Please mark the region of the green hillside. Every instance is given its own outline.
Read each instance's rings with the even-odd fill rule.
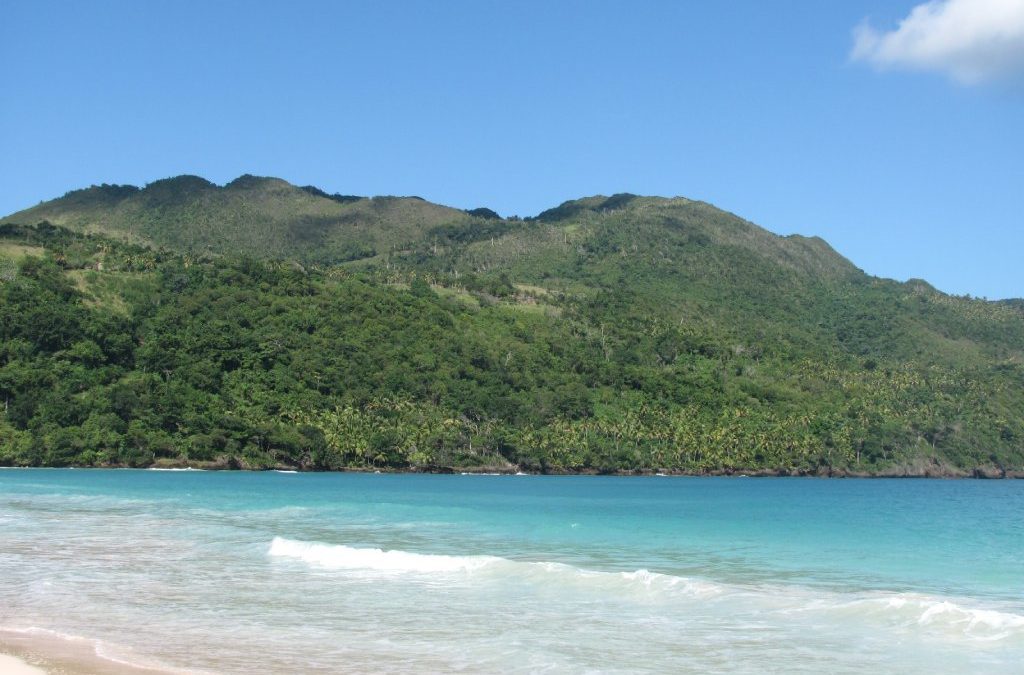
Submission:
[[[366,198],[329,195],[313,187],[299,188],[279,179],[243,176],[221,187],[195,176],[182,176],[156,181],[140,189],[133,186],[105,185],[70,192],[63,197],[8,216],[4,221],[26,225],[45,221],[83,233],[99,233],[124,241],[192,253],[242,253],[263,258],[292,258],[332,262],[370,257],[420,239],[425,231],[440,224],[470,221],[469,214],[414,198],[379,197]]]
[[[701,201],[620,195],[573,200],[528,219],[503,219],[487,208],[464,212],[412,198],[359,198],[247,175],[221,188],[194,176],[158,181],[143,188],[100,185],[0,219],[0,398],[0,463],[111,465],[192,464],[247,467],[477,469],[589,472],[634,471],[922,475],[1004,475],[1024,471],[1024,305],[1019,301],[993,302],[943,295],[921,280],[902,283],[867,276],[816,237],[781,237]]]

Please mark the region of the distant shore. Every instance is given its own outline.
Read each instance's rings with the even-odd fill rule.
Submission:
[[[897,478],[920,479],[1024,479],[1024,470],[1008,470],[994,466],[977,467],[967,470],[945,465],[923,465],[891,467],[879,472],[856,471],[837,467],[821,467],[817,470],[755,469],[719,469],[697,472],[670,469],[656,470],[645,469],[606,471],[587,469],[577,471],[545,470],[503,466],[463,467],[437,466],[405,467],[350,467],[328,470],[282,465],[267,467],[252,466],[231,462],[194,462],[164,460],[145,466],[131,466],[120,464],[97,466],[41,466],[33,467],[6,465],[0,467],[9,469],[28,468],[119,469],[181,471],[266,471],[290,473],[368,473],[391,474],[480,475],[668,477],[798,478]]]

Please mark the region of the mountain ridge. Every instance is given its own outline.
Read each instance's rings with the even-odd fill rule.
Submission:
[[[334,195],[314,186],[296,186],[280,178],[245,174],[220,186],[200,176],[187,174],[154,181],[143,187],[105,184],[69,191],[66,195],[5,216],[0,221],[26,225],[45,221],[80,232],[102,234],[133,243],[211,253],[242,252],[264,258],[295,257],[306,262],[334,263],[367,258],[405,247],[440,227],[464,226],[481,221],[499,221],[506,230],[523,228],[532,223],[555,223],[618,212],[657,210],[675,207],[709,211],[742,224],[760,240],[756,244],[776,248],[788,241],[797,244],[787,252],[791,256],[814,254],[850,271],[857,268],[818,236],[778,235],[708,203],[681,197],[642,196],[629,194],[597,195],[570,200],[530,218],[504,218],[486,206],[463,210],[432,203],[419,197]],[[740,230],[733,224],[733,235]]]
[[[379,197],[353,198],[297,187],[281,179],[244,174],[221,187],[199,176],[185,175],[154,181],[144,187],[103,185],[68,192],[64,196],[15,213],[1,220],[25,225],[45,221],[80,232],[102,234],[133,243],[210,253],[243,252],[262,257],[296,257],[308,259],[312,250],[322,251],[323,260],[331,262],[361,257],[388,241],[403,239],[411,230],[471,217],[460,211],[414,198]],[[365,231],[343,232],[354,227]]]
[[[856,264],[835,250],[828,241],[817,235],[779,234],[708,202],[682,197],[645,196],[628,193],[596,195],[567,200],[534,216],[505,218],[486,206],[464,209],[438,204],[417,196],[367,196],[330,193],[314,185],[299,186],[277,177],[244,174],[221,185],[197,175],[185,174],[152,181],[141,187],[128,184],[103,184],[77,189],[0,218],[0,222],[27,225],[45,221],[84,233],[96,233],[146,245],[211,253],[242,252],[260,257],[294,257],[308,261],[330,263],[345,262],[403,246],[432,227],[493,219],[505,223],[556,223],[587,216],[626,211],[631,205],[639,210],[678,206],[721,214],[762,235],[761,246],[774,239],[799,243],[801,248],[851,272],[863,272]],[[285,202],[292,211],[287,218],[275,208],[228,214],[224,220],[233,224],[244,219],[288,233],[271,239],[191,233],[188,242],[154,230],[195,230],[190,218],[200,217],[201,224],[212,226],[231,198]],[[131,226],[130,220],[148,220],[140,215],[147,209],[163,211],[156,223]],[[387,234],[338,232],[342,226],[383,229]],[[302,200],[303,196],[341,206],[324,210]],[[414,228],[396,228],[398,221],[413,222]],[[344,210],[356,203],[368,208]],[[1000,300],[1012,304],[1022,298],[1007,298]],[[323,250],[314,255],[309,250],[318,245]],[[926,281],[909,277],[904,283]],[[174,213],[175,207],[189,213]],[[204,209],[211,213],[202,218]]]

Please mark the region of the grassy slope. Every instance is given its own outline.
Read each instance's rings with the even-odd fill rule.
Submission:
[[[84,233],[99,233],[129,242],[198,253],[245,253],[264,258],[296,258],[319,262],[332,262],[373,256],[421,238],[424,231],[442,223],[469,221],[468,214],[414,198],[376,197],[339,202],[292,185],[280,179],[243,176],[221,188],[195,176],[182,176],[153,182],[141,190],[126,186],[97,186],[69,193],[61,198],[10,215],[3,222],[34,224],[45,221]]]
[[[496,239],[453,242],[434,255],[428,247],[393,258],[396,263],[427,270],[451,280],[455,271],[465,274],[505,273],[517,282],[589,297],[666,325],[711,327],[748,348],[838,352],[867,359],[912,359],[930,362],[980,365],[992,359],[1024,358],[1024,314],[1015,303],[994,303],[944,295],[921,281],[902,283],[867,276],[820,239],[797,236],[781,237],[706,204],[679,199],[637,198],[616,209],[562,207]],[[607,198],[592,198],[580,202],[601,204]]]

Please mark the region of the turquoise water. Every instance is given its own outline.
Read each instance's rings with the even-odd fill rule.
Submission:
[[[0,469],[0,629],[89,641],[102,657],[188,672],[656,672],[879,672],[1020,672],[1024,659],[1024,481],[962,481],[383,475]]]

